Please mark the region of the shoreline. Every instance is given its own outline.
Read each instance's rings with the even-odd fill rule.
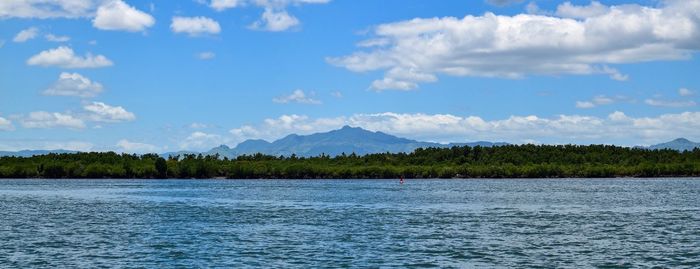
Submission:
[[[168,180],[207,181],[237,181],[241,180],[252,181],[280,180],[291,181],[316,180],[375,180],[398,181],[398,178],[229,178],[223,177],[201,178],[51,178],[30,177],[26,178],[0,178],[0,181],[5,180],[93,180],[141,180],[164,181]],[[666,179],[696,179],[700,180],[700,175],[698,176],[671,176],[649,177],[510,177],[506,178],[502,177],[464,177],[442,178],[403,178],[406,180],[416,181],[431,180],[517,180],[579,180],[583,179],[590,180],[614,180],[637,179],[663,180]]]

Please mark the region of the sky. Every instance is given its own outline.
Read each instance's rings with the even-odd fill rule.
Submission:
[[[247,139],[275,140],[292,133],[305,134],[328,131],[348,125],[419,140],[437,142],[502,141],[512,143],[650,145],[681,137],[700,142],[700,60],[700,0],[576,1],[532,0],[389,0],[375,1],[335,0],[0,0],[0,150],[55,149],[141,153],[187,150],[204,151],[221,144],[233,146]]]

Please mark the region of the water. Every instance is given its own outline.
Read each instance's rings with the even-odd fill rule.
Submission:
[[[662,179],[502,180],[410,180],[400,186],[396,180],[11,180],[0,180],[0,267],[79,268],[112,267],[164,268],[223,267],[459,267],[571,267],[658,267],[700,268],[700,179]]]

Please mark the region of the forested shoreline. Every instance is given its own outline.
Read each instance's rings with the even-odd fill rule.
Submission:
[[[153,154],[138,155],[104,152],[52,154],[29,157],[0,157],[0,178],[136,178],[140,179],[191,178],[205,179],[210,178],[250,179],[277,178],[300,179],[333,178],[559,178],[644,177],[687,177],[700,176],[700,150],[679,152],[674,150],[652,150],[602,145],[579,146],[575,145],[509,145],[494,147],[463,147],[418,149],[411,153],[386,153],[365,155],[345,154],[333,157],[324,155],[313,157],[250,155],[240,156],[234,159],[220,158],[216,156],[189,155],[166,158]]]

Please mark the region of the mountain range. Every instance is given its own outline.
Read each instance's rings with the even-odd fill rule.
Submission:
[[[52,153],[62,154],[65,153],[76,153],[79,151],[62,150],[58,149],[60,150],[33,150],[11,151],[0,151],[0,157],[10,156],[19,157],[29,157],[37,155],[44,155]]]
[[[700,143],[693,142],[687,139],[683,138],[679,138],[672,141],[664,143],[653,145],[647,148],[654,150],[657,149],[671,149],[681,151],[691,151],[696,148],[700,148]]]
[[[218,155],[222,157],[234,158],[245,154],[249,155],[259,153],[275,156],[289,156],[293,154],[306,157],[324,154],[331,156],[354,153],[360,155],[388,152],[394,153],[403,152],[411,152],[418,148],[436,147],[440,148],[456,146],[477,146],[487,147],[508,145],[508,143],[482,141],[467,143],[457,143],[443,144],[431,142],[425,142],[398,137],[381,132],[374,132],[356,127],[345,126],[340,129],[327,132],[304,135],[292,134],[278,140],[271,142],[263,140],[247,140],[232,148],[226,145],[222,145],[211,149],[205,152],[186,151],[170,152],[159,154],[164,157],[177,156],[188,154]],[[700,147],[700,143],[693,142],[684,138],[679,138],[672,141],[641,148],[654,149],[692,150]],[[0,151],[0,156],[10,156],[27,157],[52,153],[73,153],[77,151],[61,150],[25,150],[16,152],[8,151]]]
[[[259,153],[275,156],[289,156],[293,154],[306,157],[324,154],[331,156],[354,153],[360,155],[388,152],[394,153],[403,152],[411,152],[418,148],[464,146],[481,146],[485,147],[507,145],[507,143],[496,143],[483,141],[467,143],[458,143],[444,144],[429,142],[424,142],[398,137],[381,132],[374,132],[355,127],[345,126],[340,129],[327,132],[308,135],[302,135],[292,134],[278,140],[271,142],[263,140],[247,140],[233,148],[223,145],[214,148],[201,154],[208,155],[217,154],[222,157],[234,158],[241,155],[248,155]],[[174,152],[161,154],[165,156],[176,156],[186,152]]]

